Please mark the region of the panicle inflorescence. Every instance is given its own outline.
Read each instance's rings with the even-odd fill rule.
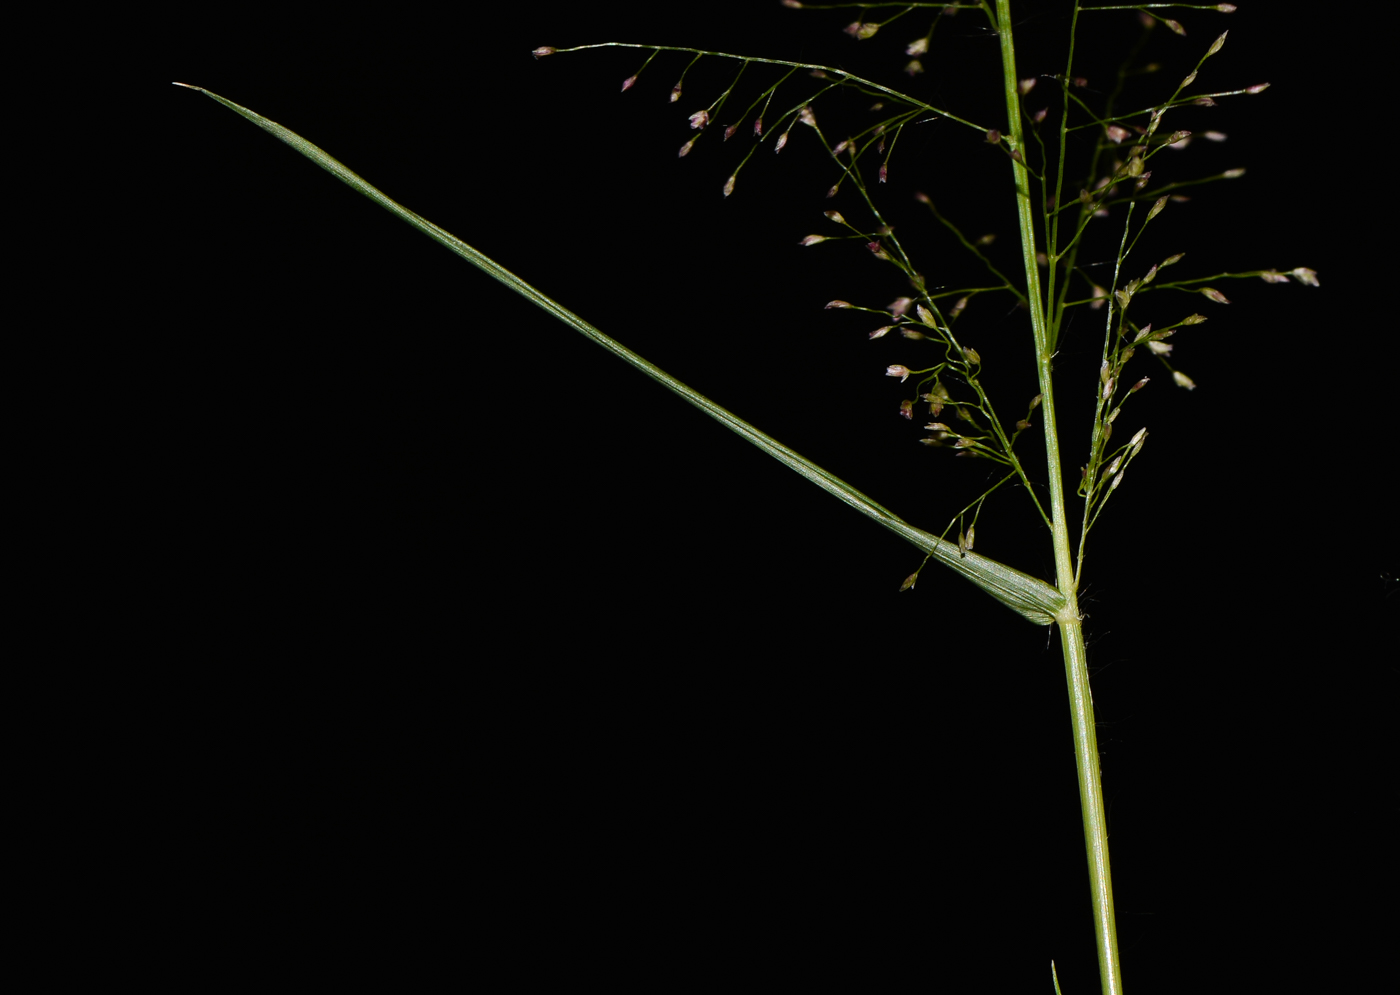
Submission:
[[[810,133],[826,155],[827,198],[845,198],[823,214],[836,227],[794,239],[803,247],[858,242],[867,257],[907,283],[911,290],[882,309],[838,298],[825,308],[883,315],[877,328],[862,327],[868,340],[898,340],[912,355],[885,357],[923,362],[881,362],[885,376],[915,383],[914,397],[899,400],[899,416],[913,424],[915,406],[923,401],[934,420],[951,410],[957,431],[941,420],[927,423],[919,443],[1002,465],[1006,474],[992,489],[1016,479],[1046,515],[1014,445],[1020,434],[1037,428],[1034,413],[1046,390],[1015,420],[999,418],[982,384],[984,357],[962,336],[970,304],[994,294],[1010,295],[1015,307],[1036,313],[1051,354],[1074,307],[1103,313],[1105,328],[1089,460],[1082,467],[1080,492],[1085,498],[1085,533],[1139,451],[1147,430],[1139,428],[1125,447],[1109,448],[1126,402],[1152,380],[1129,363],[1160,362],[1178,387],[1194,391],[1197,382],[1175,367],[1178,331],[1206,321],[1202,314],[1171,312],[1178,292],[1199,294],[1214,304],[1231,304],[1219,281],[1256,276],[1268,283],[1319,286],[1316,271],[1302,267],[1174,278],[1184,254],[1177,250],[1141,267],[1145,228],[1189,200],[1185,187],[1244,176],[1242,167],[1184,181],[1153,161],[1165,148],[1184,153],[1194,141],[1221,143],[1229,136],[1217,127],[1172,127],[1180,116],[1209,115],[1228,97],[1262,94],[1270,84],[1207,92],[1213,73],[1207,62],[1223,52],[1229,32],[1197,44],[1184,25],[1149,6],[1136,8],[1144,31],[1164,27],[1194,48],[1196,63],[1183,75],[1160,73],[1161,64],[1125,62],[1117,81],[1095,84],[1069,71],[1006,78],[1013,120],[975,122],[911,95],[833,68],[741,58],[729,84],[687,113],[689,134],[677,155],[687,157],[716,122],[726,143],[751,131],[748,148],[722,184],[725,198],[734,193],[739,172],[764,141],[778,153]],[[978,276],[965,276],[948,264],[927,280],[874,196],[891,183],[890,161],[904,131],[912,127],[926,144],[951,146],[950,137],[975,139],[1029,190],[1040,216],[1021,221],[1021,267],[1036,273],[1044,289],[1033,292],[1017,273],[1015,256],[994,231],[966,231],[960,218],[946,215],[921,191],[912,197],[928,211],[920,240],[944,231],[977,267]],[[895,40],[881,28],[919,8],[872,3],[840,28],[857,42],[891,46],[892,65],[911,79],[943,64],[932,51],[936,27],[966,4],[935,8],[922,34]],[[696,50],[654,47],[641,67],[621,83],[623,92],[636,89],[642,71],[664,51],[691,55],[667,96],[679,103],[688,71],[701,58],[734,59]],[[865,96],[871,118],[850,122],[841,106],[818,114],[815,105],[835,89]],[[1156,89],[1150,105],[1124,113],[1115,103],[1129,76],[1145,76]],[[759,85],[738,114],[724,109],[748,67],[780,73]],[[975,524],[959,530],[961,550],[971,550]],[[1067,147],[1084,138],[1083,160]],[[1079,261],[1090,244],[1096,262]],[[953,201],[955,214],[967,213],[967,204]],[[1214,12],[1231,13],[1233,4],[1217,4]],[[1071,179],[1067,165],[1084,170]],[[542,46],[535,58],[556,52]]]

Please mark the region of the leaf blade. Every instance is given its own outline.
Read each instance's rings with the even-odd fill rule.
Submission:
[[[1052,625],[1066,600],[1052,585],[999,562],[971,552],[960,553],[958,547],[908,523],[838,477],[815,464],[675,378],[610,337],[471,246],[388,197],[324,151],[283,126],[202,87],[176,83],[206,95],[273,135],[353,188],[623,360],[664,385],[684,399],[821,488],[907,540],[1029,620],[1040,625]]]

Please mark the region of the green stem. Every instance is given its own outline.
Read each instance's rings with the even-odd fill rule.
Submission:
[[[1106,995],[1121,995],[1122,985],[1117,944],[1106,827],[1087,660],[1072,561],[1052,376],[1053,351],[1036,258],[1036,239],[1031,198],[1030,174],[1024,162],[1012,160],[1017,206],[1040,390],[1046,449],[1057,587],[1066,602],[1056,617],[1060,630],[1071,708],[1072,727],[1081,802],[1102,992]],[[1010,0],[995,0],[1011,147],[1025,156]]]
[[[1093,706],[1082,626],[1077,620],[1069,623],[1061,619],[1059,623],[1068,686],[1082,816],[1091,887],[1091,895],[1102,992],[1106,995],[1121,995],[1123,990],[1117,943],[1111,874]]]

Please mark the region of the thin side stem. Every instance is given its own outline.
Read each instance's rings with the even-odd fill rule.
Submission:
[[[674,51],[695,53],[697,57],[706,55],[755,63],[788,66],[801,69],[817,70],[838,78],[838,81],[848,81],[906,103],[984,133],[988,129],[901,92],[852,74],[840,68],[786,60],[765,58],[699,49],[686,46],[646,45],[636,43],[604,42],[556,49],[558,54],[605,47],[648,49],[659,51]]]
[[[1091,691],[1070,546],[1052,375],[1053,354],[1046,306],[1036,260],[1036,242],[1029,171],[1023,161],[1012,158],[1016,198],[1042,408],[1048,470],[1056,580],[1066,605],[1056,617],[1060,629],[1071,707],[1072,728],[1081,801],[1102,995],[1122,995],[1107,839]],[[999,36],[1012,151],[1024,158],[1020,98],[1009,0],[996,0],[996,21]]]

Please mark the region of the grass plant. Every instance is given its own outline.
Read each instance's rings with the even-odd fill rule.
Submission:
[[[1196,328],[1229,304],[1232,280],[1316,287],[1318,274],[1295,260],[1270,260],[1277,267],[1202,273],[1192,269],[1189,232],[1172,229],[1179,203],[1242,177],[1239,166],[1203,175],[1192,172],[1188,146],[1219,137],[1202,116],[1224,101],[1259,99],[1268,85],[1212,86],[1213,69],[1228,55],[1228,31],[1208,24],[1233,10],[1232,4],[1075,5],[1060,67],[1051,75],[1029,75],[1018,62],[1011,0],[956,4],[799,4],[817,13],[839,7],[854,44],[886,47],[894,82],[861,77],[836,67],[679,46],[611,42],[534,51],[537,59],[600,48],[637,49],[637,69],[620,84],[626,100],[660,87],[689,124],[678,156],[701,161],[710,145],[746,142],[741,157],[714,184],[715,198],[743,197],[746,178],[767,156],[817,153],[829,166],[831,203],[823,226],[801,240],[806,252],[843,252],[886,268],[905,288],[892,303],[877,296],[830,300],[827,310],[868,316],[868,337],[890,382],[890,410],[922,433],[911,441],[987,476],[988,483],[971,500],[938,510],[932,527],[917,526],[650,362],[466,243],[387,196],[315,145],[255,112],[207,90],[206,94],[280,139],[369,198],[655,380],[824,490],[917,546],[925,560],[898,587],[909,598],[930,562],[948,567],[1033,624],[1056,628],[1068,689],[1101,987],[1106,994],[1124,991],[1082,606],[1091,531],[1114,520],[1103,512],[1133,485],[1129,470],[1144,452],[1149,430],[1134,419],[1132,403],[1142,390],[1173,389],[1187,412],[1197,385],[1189,369]],[[901,203],[883,195],[911,137],[936,128],[980,170],[1000,170],[1002,194],[1014,208],[1018,239],[1010,263],[967,205],[923,190]],[[999,114],[987,116],[913,95],[907,82],[937,71],[955,19],[996,37],[1000,64]],[[1011,565],[974,551],[990,497],[1005,488],[1024,494],[1024,513],[1039,522],[1046,547]],[[1082,22],[1124,8],[1139,12],[1138,38],[1126,40],[1117,78],[1105,86],[1080,76],[1075,40]],[[1097,375],[1067,382],[1056,376],[1056,361],[1068,335],[1092,324],[1100,342]],[[1147,35],[1163,31],[1181,35],[1179,68],[1147,67],[1135,57]],[[1028,333],[1020,342],[989,342],[978,315],[1015,313]],[[1029,397],[997,394],[996,367],[1033,367],[1036,393]],[[726,67],[728,83],[708,90],[687,81],[691,69],[708,61]],[[1144,103],[1128,101],[1129,83],[1148,74],[1154,96]],[[1036,577],[1033,564],[1042,556],[1053,563],[1053,577]]]

